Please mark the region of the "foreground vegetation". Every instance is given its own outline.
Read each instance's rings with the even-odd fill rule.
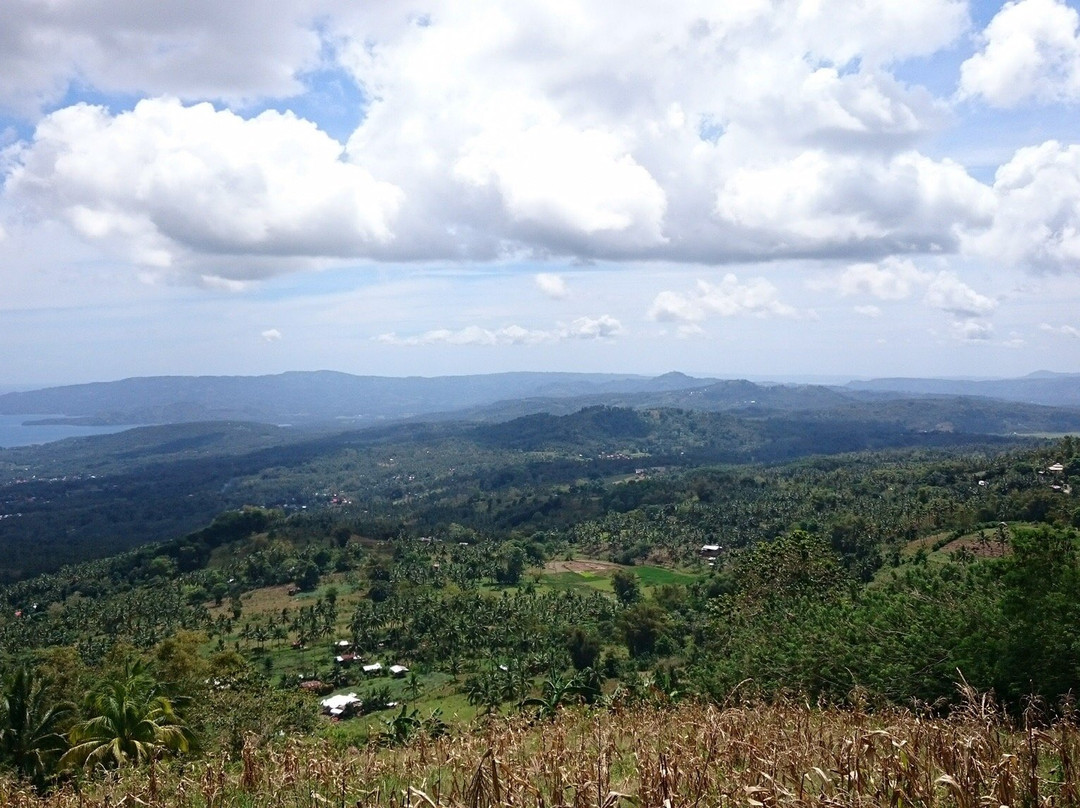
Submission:
[[[13,582],[0,590],[0,767],[8,803],[139,800],[167,805],[469,804],[765,804],[965,804],[969,794],[1004,804],[1073,803],[1075,726],[1071,699],[1080,669],[1080,507],[1071,487],[1080,475],[1080,443],[1072,438],[1019,447],[969,446],[816,457],[785,464],[717,465],[686,457],[701,438],[692,419],[662,413],[664,440],[636,415],[598,410],[568,421],[541,419],[533,432],[485,433],[501,447],[484,449],[438,430],[425,442],[371,444],[231,484],[249,493],[280,488],[286,479],[320,493],[308,509],[247,505],[179,538]],[[568,455],[586,426],[607,446],[588,460]],[[330,694],[353,699],[331,717],[320,703]]]
[[[291,741],[270,745],[247,743],[236,757],[216,754],[184,766],[122,772],[103,781],[69,785],[44,798],[12,781],[0,784],[0,803],[15,808],[151,805],[165,808],[304,807],[368,805],[489,808],[500,806],[755,806],[882,806],[1075,805],[1080,803],[1080,728],[1070,718],[1041,723],[1033,706],[1019,725],[969,691],[966,703],[946,718],[895,707],[879,710],[820,708],[789,700],[731,706],[690,702],[674,706],[627,704],[601,710],[566,710],[550,722],[494,719],[466,733],[440,738],[420,738],[403,747],[388,749],[372,746],[342,750],[323,744]]]

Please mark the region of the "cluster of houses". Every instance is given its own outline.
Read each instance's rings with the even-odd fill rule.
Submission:
[[[373,677],[389,675],[394,678],[404,678],[409,672],[409,667],[399,664],[384,666],[380,661],[364,663],[362,656],[355,653],[351,641],[342,639],[334,644],[335,655],[334,662],[336,666],[347,667],[358,664],[363,674],[368,677]],[[358,713],[363,703],[356,693],[331,695],[320,701],[324,713],[334,718],[346,717]],[[300,684],[303,689],[316,693],[325,693],[332,687],[317,681],[307,681]]]
[[[713,544],[705,544],[700,547],[699,554],[707,563],[710,567],[715,566],[719,556],[723,549],[721,545]]]
[[[1058,476],[1064,475],[1065,469],[1064,465],[1059,462],[1047,467],[1046,471],[1053,475]],[[1066,494],[1072,494],[1071,486],[1064,482],[1060,483],[1051,483],[1051,490],[1059,491]],[[1046,473],[1040,470],[1039,474],[1043,475]]]
[[[335,665],[347,667],[357,663],[361,663],[361,669],[364,674],[373,676],[387,673],[396,678],[402,678],[410,671],[407,667],[399,664],[395,664],[385,667],[379,662],[364,664],[361,656],[353,652],[351,642],[343,639],[335,643],[335,648],[338,652],[334,659]]]

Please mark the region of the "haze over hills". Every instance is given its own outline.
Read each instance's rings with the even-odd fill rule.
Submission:
[[[261,376],[145,377],[0,394],[0,414],[51,417],[86,424],[139,424],[237,420],[296,425],[346,421],[359,426],[372,421],[425,418],[497,421],[540,412],[566,414],[587,406],[670,407],[704,411],[748,410],[777,411],[824,411],[863,403],[938,396],[961,396],[1054,407],[1080,407],[1080,374],[1037,373],[1023,378],[999,380],[877,379],[834,386],[799,384],[758,384],[743,380],[721,380],[669,373],[656,377],[610,374],[520,372],[465,376],[401,377],[356,376],[329,370]],[[921,406],[931,419],[936,406],[925,402]]]
[[[1020,378],[980,380],[901,378],[885,378],[851,382],[844,388],[851,390],[928,395],[975,396],[1005,400],[1054,406],[1080,406],[1080,374],[1039,371]]]
[[[83,423],[118,424],[172,423],[214,420],[247,420],[271,423],[308,423],[341,419],[371,419],[404,418],[485,406],[501,400],[527,398],[563,398],[587,395],[657,392],[706,386],[711,382],[671,372],[657,378],[615,374],[546,373],[507,373],[467,376],[425,377],[390,377],[358,376],[330,371],[313,371],[264,376],[149,377],[59,387],[0,395],[0,415],[40,414],[82,419]]]

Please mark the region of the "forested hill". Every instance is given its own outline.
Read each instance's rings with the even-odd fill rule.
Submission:
[[[751,402],[738,411],[710,412],[661,408],[639,409],[590,407],[566,416],[537,414],[501,423],[394,423],[362,430],[317,432],[235,421],[145,427],[111,435],[0,451],[0,573],[11,578],[181,535],[228,508],[251,504],[292,509],[319,509],[344,499],[385,515],[389,525],[399,514],[396,503],[420,499],[434,507],[502,487],[572,485],[582,479],[607,480],[648,468],[686,469],[704,464],[781,462],[807,456],[871,450],[1006,445],[1013,433],[1080,432],[1080,412],[969,399],[845,403],[831,409],[786,411]]]

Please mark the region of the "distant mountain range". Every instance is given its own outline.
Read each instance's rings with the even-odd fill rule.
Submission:
[[[886,378],[848,383],[846,390],[929,395],[973,396],[1019,402],[1055,406],[1080,406],[1080,374],[1069,374],[1040,371],[1024,377],[1012,379],[978,380],[928,379],[910,378]]]
[[[138,424],[233,420],[299,424],[343,420],[361,424],[374,420],[401,419],[484,406],[505,399],[548,397],[557,399],[588,395],[653,392],[704,386],[710,382],[674,373],[653,377],[611,374],[543,373],[505,373],[485,375],[401,378],[351,375],[327,370],[262,376],[145,377],[0,394],[0,414],[58,416],[95,424]]]
[[[0,394],[0,415],[26,415],[29,421],[92,424],[154,424],[233,420],[295,425],[336,424],[347,427],[410,419],[500,421],[537,413],[566,414],[591,406],[684,409],[702,411],[739,411],[747,415],[787,412],[865,411],[866,405],[878,405],[883,416],[916,428],[991,431],[1054,430],[1058,424],[1072,424],[1080,404],[1080,374],[1037,373],[1023,378],[1003,380],[879,379],[832,386],[797,384],[757,384],[743,380],[721,380],[670,373],[655,377],[616,374],[554,373],[513,373],[436,377],[392,377],[358,376],[326,370],[263,376],[147,377]]]

